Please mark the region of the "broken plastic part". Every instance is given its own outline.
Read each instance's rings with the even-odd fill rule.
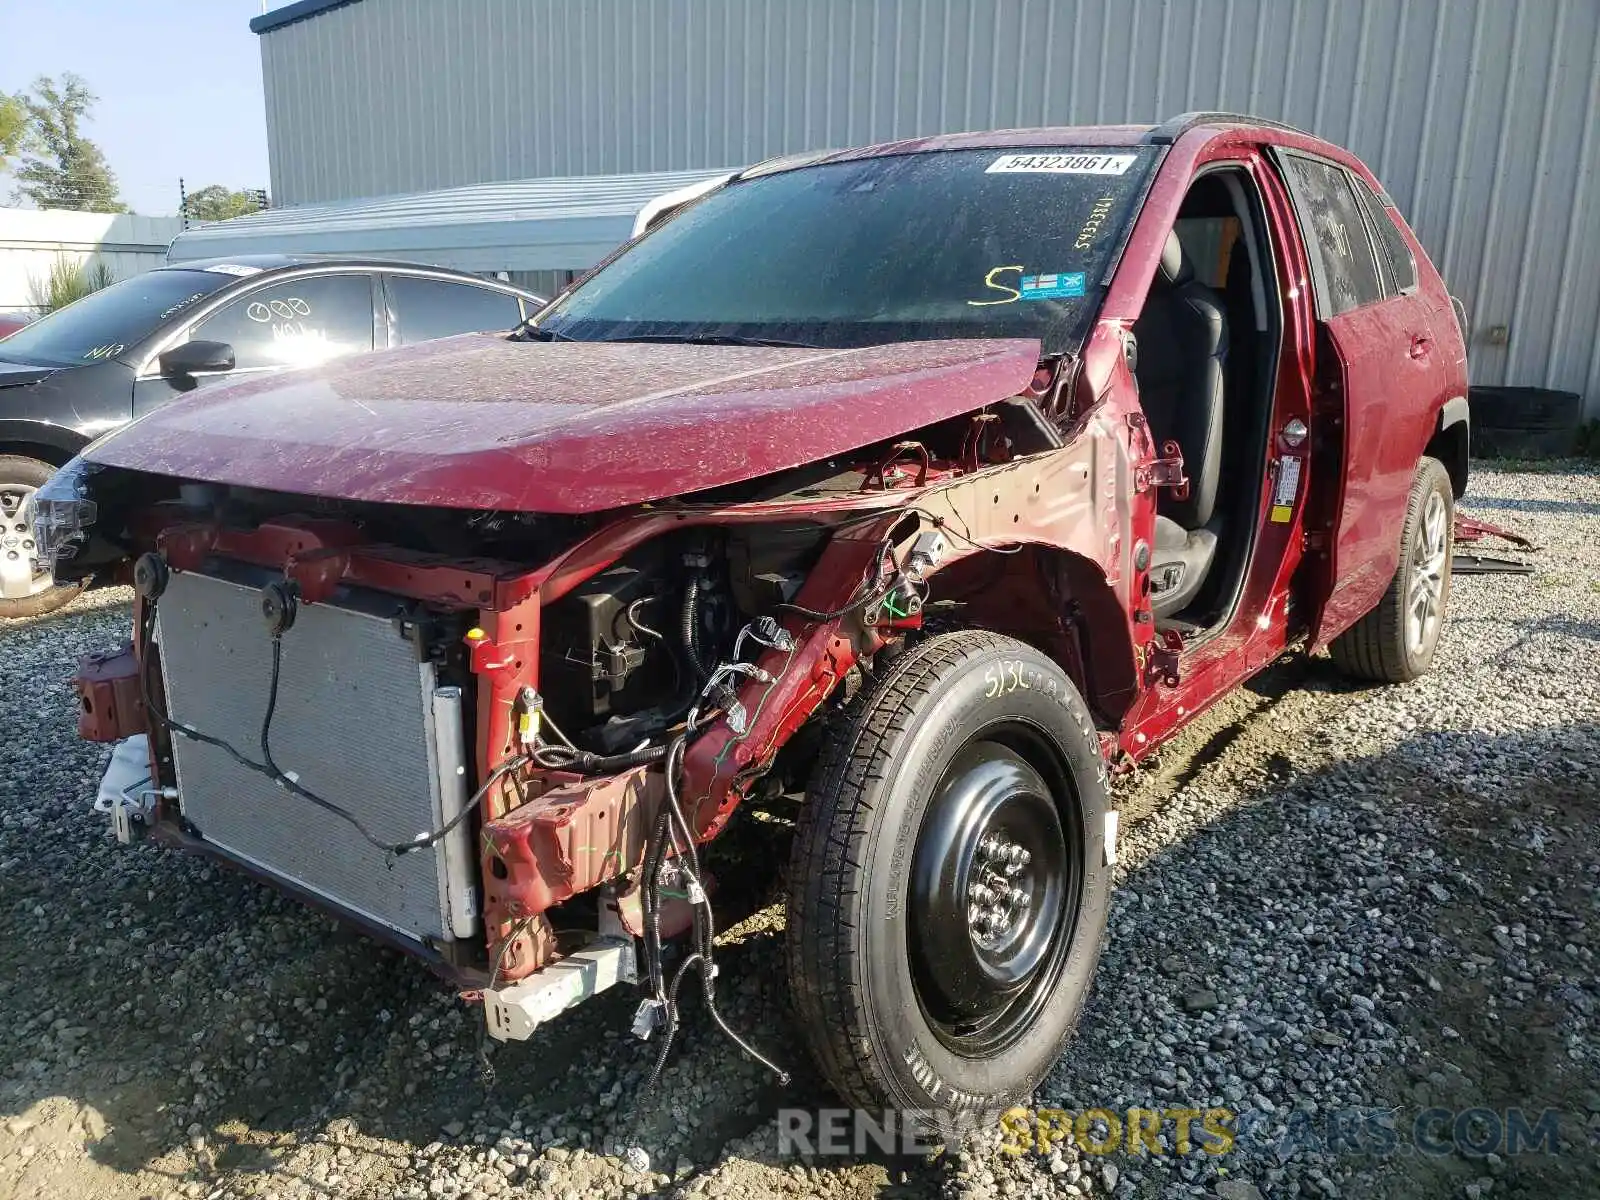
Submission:
[[[634,1036],[647,1041],[664,1021],[665,1005],[661,1000],[647,999],[640,1003],[632,1022],[631,1030]]]
[[[33,532],[40,566],[46,566],[72,558],[98,517],[97,504],[89,495],[88,477],[103,469],[100,465],[75,457],[55,472],[34,494],[32,500]]]

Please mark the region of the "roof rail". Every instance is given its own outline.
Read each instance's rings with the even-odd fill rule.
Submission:
[[[1203,124],[1237,124],[1262,126],[1302,134],[1307,132],[1285,123],[1265,118],[1235,113],[1207,111],[1191,111],[1172,117],[1152,129],[1146,137],[1147,143],[1158,145],[1174,143],[1184,132]]]

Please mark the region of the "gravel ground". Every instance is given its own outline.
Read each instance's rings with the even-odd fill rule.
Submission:
[[[524,1045],[486,1048],[477,1015],[412,964],[228,872],[149,846],[119,848],[89,809],[105,751],[76,742],[67,680],[79,655],[124,636],[126,595],[97,591],[52,617],[0,625],[0,682],[13,713],[0,760],[0,1197],[417,1197],[705,1195],[1000,1197],[1041,1196],[1600,1196],[1600,1170],[1585,1122],[1600,1111],[1600,1047],[1596,1037],[1600,851],[1589,831],[1600,814],[1600,471],[1569,466],[1516,472],[1478,469],[1467,510],[1526,532],[1543,546],[1534,577],[1459,577],[1435,672],[1409,687],[1361,690],[1340,681],[1326,659],[1275,666],[1122,784],[1123,862],[1105,958],[1078,1037],[1041,1089],[1037,1104],[1067,1110],[1222,1106],[1241,1114],[1229,1153],[1175,1153],[1173,1121],[1162,1126],[1162,1153],[1086,1155],[1069,1141],[1014,1157],[986,1144],[928,1158],[787,1160],[776,1155],[776,1109],[830,1103],[798,1047],[783,996],[778,911],[768,904],[726,935],[718,993],[735,1026],[798,1073],[785,1091],[714,1032],[697,1001],[660,1087],[634,1108],[653,1050],[625,1034],[633,999],[606,995]],[[1407,1137],[1417,1112],[1430,1108],[1559,1110],[1560,1154],[1372,1153],[1385,1122]],[[750,821],[727,852],[768,856],[779,821]],[[1482,1113],[1461,1128],[1485,1146]]]

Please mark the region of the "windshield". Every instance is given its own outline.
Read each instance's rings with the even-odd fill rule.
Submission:
[[[908,340],[972,337],[1038,337],[1049,354],[1076,348],[1092,321],[1107,268],[1123,244],[1152,162],[1151,151],[1068,149],[1004,151],[991,148],[876,157],[807,167],[741,180],[709,195],[643,239],[540,316],[538,336],[582,339],[763,340],[841,348]]]
[[[190,269],[157,269],[114,283],[38,320],[0,342],[0,358],[54,366],[86,364],[113,358],[152,333],[161,322],[237,279],[233,275]]]

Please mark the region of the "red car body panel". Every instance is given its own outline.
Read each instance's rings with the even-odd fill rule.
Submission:
[[[461,508],[558,513],[595,512],[736,483],[831,456],[1016,395],[1027,386],[1037,368],[1040,346],[1032,340],[959,340],[875,346],[849,350],[575,342],[510,342],[502,336],[472,334],[378,355],[350,357],[314,371],[221,387],[158,409],[87,455],[94,462],[167,475],[341,499]]]
[[[752,724],[740,735],[719,723],[688,747],[682,784],[697,835],[714,837],[747,787],[860,658],[881,649],[894,630],[839,620],[898,516],[913,507],[959,536],[935,576],[979,623],[1047,649],[1076,682],[1099,720],[1105,754],[1136,761],[1303,637],[1321,645],[1370,610],[1395,573],[1410,480],[1450,404],[1466,394],[1464,351],[1443,283],[1407,228],[1419,286],[1324,321],[1316,315],[1309,250],[1271,147],[1284,146],[1343,165],[1379,192],[1371,173],[1347,152],[1286,128],[1221,119],[1181,130],[1155,173],[1082,350],[1060,375],[1071,385],[1059,393],[1039,374],[1039,343],[1007,340],[906,343],[850,351],[590,343],[517,343],[475,335],[332,365],[320,372],[239,385],[165,407],[87,455],[110,465],[299,494],[455,508],[611,514],[613,519],[543,565],[480,564],[470,573],[289,521],[248,531],[160,524],[158,542],[181,569],[214,552],[284,569],[312,601],[344,580],[475,612],[483,637],[473,651],[480,718],[475,749],[480,779],[512,746],[517,691],[536,684],[542,609],[643,543],[673,528],[790,521],[830,524],[849,514],[795,599],[831,618],[782,617],[796,648],[758,660],[777,685],[750,680],[738,691]],[[1279,330],[1257,498],[1239,599],[1220,627],[1193,645],[1155,627],[1148,562],[1169,452],[1150,436],[1125,341],[1144,307],[1165,242],[1196,175],[1221,164],[1243,171],[1259,196]],[[551,776],[548,811],[519,808],[508,793],[488,797],[482,843],[503,869],[485,893],[489,944],[502,947],[507,979],[537,970],[548,950],[518,920],[623,873],[628,863],[575,864],[568,842],[599,819],[619,831],[642,818],[648,771],[591,785]],[[1059,425],[1066,445],[1005,461],[928,460],[877,488],[757,503],[630,506],[683,496],[837,456],[1020,395]],[[978,147],[1137,145],[1152,135],[1144,126],[948,135],[844,152],[833,159]],[[1273,491],[1286,472],[1299,474],[1286,519]],[[1309,437],[1285,436],[1292,421],[1306,424]]]

